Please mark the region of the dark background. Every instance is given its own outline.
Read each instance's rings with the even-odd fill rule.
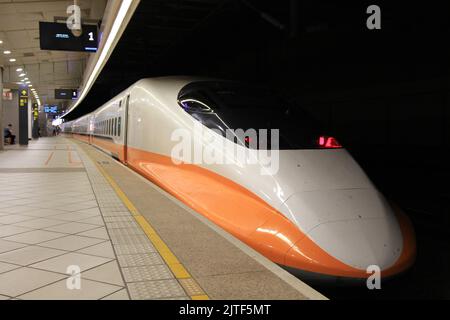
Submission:
[[[413,220],[418,237],[418,261],[410,273],[390,284],[380,293],[359,293],[355,289],[323,288],[324,292],[334,298],[359,297],[402,298],[450,298],[450,284],[445,275],[450,266],[450,174],[449,165],[450,129],[450,82],[450,7],[442,2],[361,1],[231,0],[143,0],[113,54],[87,98],[69,117],[74,118],[93,110],[141,78],[170,75],[201,75],[262,83],[278,89],[309,111],[352,153],[383,193],[401,206]],[[367,6],[375,3],[381,7],[381,30],[367,30]]]

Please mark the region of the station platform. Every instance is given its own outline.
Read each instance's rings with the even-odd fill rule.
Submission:
[[[51,299],[103,299],[107,300],[180,299],[192,300],[211,299],[284,299],[326,299],[324,296],[293,276],[128,168],[91,146],[66,137],[52,137],[31,141],[29,147],[9,146],[0,155],[0,299],[46,300]]]

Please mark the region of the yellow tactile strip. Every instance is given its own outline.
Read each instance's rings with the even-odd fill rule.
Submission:
[[[137,209],[113,179],[101,166],[94,162],[96,166],[101,173],[110,184],[118,196],[132,214],[134,218],[161,256],[167,265],[189,296],[194,300],[208,300],[209,298],[196,281],[189,273],[183,265],[172,252],[143,215],[141,215]]]

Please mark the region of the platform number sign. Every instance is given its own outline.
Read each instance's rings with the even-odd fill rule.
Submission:
[[[69,29],[65,23],[43,22],[39,22],[40,40],[40,46],[41,50],[77,51],[86,52],[96,52],[98,49],[98,30],[97,25],[81,25],[80,33],[79,36],[75,36],[73,32]]]
[[[78,97],[78,90],[76,89],[55,89],[55,97],[56,99],[69,100],[76,100]]]

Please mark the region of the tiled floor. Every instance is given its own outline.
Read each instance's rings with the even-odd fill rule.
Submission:
[[[0,153],[0,299],[126,299],[187,298],[186,294],[123,204],[87,156],[82,160],[76,146],[64,138],[53,138],[36,141],[27,148],[15,147],[11,150]],[[80,289],[71,289],[77,280],[81,276]],[[73,265],[81,274],[71,271]],[[115,253],[113,242],[119,255]]]

